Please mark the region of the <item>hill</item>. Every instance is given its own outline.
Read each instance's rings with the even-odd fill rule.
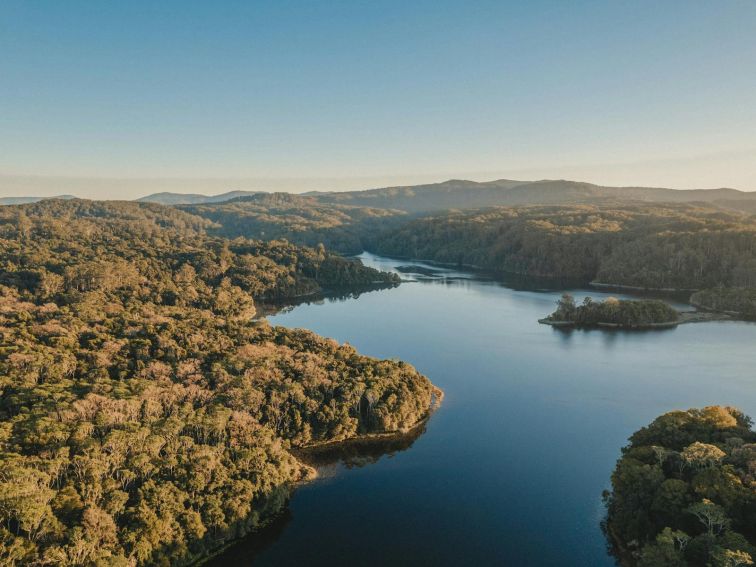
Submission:
[[[666,188],[642,187],[613,187],[568,180],[550,180],[528,181],[503,179],[485,182],[454,179],[439,183],[410,186],[401,186],[342,192],[310,192],[301,194],[322,204],[335,204],[399,210],[409,213],[422,213],[453,209],[473,209],[496,206],[597,203],[619,201],[637,201],[690,203],[697,202],[710,203],[722,208],[756,212],[756,192],[746,192],[728,188],[679,190]],[[237,199],[267,194],[265,192],[236,190],[216,195],[167,192],[155,193],[139,198],[137,202],[149,202],[167,205],[192,205],[222,203]],[[0,204],[16,204],[40,200],[33,197],[0,198]]]
[[[0,205],[17,205],[34,203],[45,200],[55,200],[53,199],[67,200],[76,199],[76,197],[72,195],[59,195],[61,196],[47,197],[28,197],[24,196],[18,197],[0,197]]]
[[[614,286],[661,289],[701,289],[711,287],[756,287],[756,220],[752,215],[693,204],[634,203],[603,206],[592,204],[547,206],[496,207],[480,211],[458,211],[417,218],[400,226],[365,237],[368,250],[382,255],[430,260],[452,264],[473,266],[521,275],[556,278],[583,284],[593,281]]]
[[[180,205],[225,202],[236,198],[255,195],[261,193],[253,191],[231,191],[219,195],[209,196],[201,194],[187,194],[168,192],[164,192],[152,194],[137,199],[137,202],[147,202],[168,205]]]
[[[229,238],[243,237],[269,240],[282,238],[301,245],[316,246],[322,243],[328,248],[344,253],[361,253],[364,249],[364,235],[369,234],[392,227],[407,217],[406,213],[395,210],[329,203],[322,203],[314,197],[280,193],[260,193],[255,195],[240,197],[221,203],[209,203],[178,206],[182,210],[209,219],[215,224],[210,230],[215,234]]]
[[[430,212],[448,209],[471,209],[498,206],[594,203],[615,201],[682,202],[705,202],[732,209],[745,210],[756,208],[756,194],[732,189],[701,189],[683,190],[643,187],[607,187],[584,182],[563,180],[519,181],[505,179],[487,182],[477,182],[462,180],[450,180],[442,183],[413,186],[392,187],[362,191],[318,193],[308,193],[322,202],[397,209],[412,213]]]

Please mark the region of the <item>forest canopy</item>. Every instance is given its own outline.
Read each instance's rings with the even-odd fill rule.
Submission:
[[[289,450],[371,434],[407,431],[428,415],[436,389],[408,363],[371,359],[344,345],[303,330],[288,330],[252,320],[256,297],[288,297],[320,289],[321,285],[346,285],[394,278],[318,249],[301,248],[285,242],[231,241],[206,234],[211,222],[172,208],[152,204],[48,201],[0,210],[0,565],[101,566],[186,565],[260,525],[283,504],[292,484],[312,474]]]
[[[313,197],[279,193],[243,197],[220,203],[181,206],[182,210],[207,218],[215,223],[210,232],[229,238],[244,237],[271,240],[284,238],[298,244],[313,247],[321,243],[330,249],[349,254],[356,254],[365,250],[365,237],[370,234],[396,225],[405,220],[406,216],[402,211],[320,202]]]
[[[707,289],[696,292],[691,297],[691,303],[696,306],[704,309],[725,312],[747,319],[756,320],[756,288],[720,288]]]
[[[516,274],[554,278],[585,284],[593,281],[613,285],[662,289],[701,289],[709,287],[756,287],[756,222],[752,216],[703,206],[667,204],[626,204],[501,207],[472,212],[453,212],[420,218],[380,233],[367,241],[368,250],[381,254],[472,266]]]
[[[659,203],[605,199],[585,204],[527,205],[418,213],[365,205],[372,200],[354,200],[337,193],[302,196],[287,194],[260,194],[224,202],[181,207],[213,222],[212,233],[228,237],[244,236],[269,240],[280,238],[311,246],[321,242],[333,249],[350,254],[366,251],[384,255],[471,266],[519,275],[552,278],[583,285],[592,282],[610,285],[652,289],[691,290],[719,287],[756,288],[756,219],[749,213],[727,210],[705,203]],[[389,202],[377,198],[376,205]]]
[[[679,318],[678,312],[666,302],[658,300],[621,300],[611,297],[601,301],[595,301],[590,297],[586,297],[579,306],[570,294],[564,293],[557,304],[557,309],[544,322],[555,324],[570,324],[576,326],[614,326],[626,328],[638,328],[658,325],[673,324],[677,322]]]
[[[736,408],[713,406],[704,408],[669,412],[633,434],[611,478],[612,491],[606,495],[608,507],[607,529],[623,564],[641,567],[687,567],[702,566],[724,567],[752,565],[756,554],[756,434],[752,429],[752,421]]]

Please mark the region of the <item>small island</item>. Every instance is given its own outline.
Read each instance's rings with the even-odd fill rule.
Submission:
[[[602,301],[595,301],[587,296],[579,306],[570,294],[564,293],[557,303],[557,310],[546,318],[538,320],[542,323],[560,327],[601,327],[638,329],[645,328],[663,328],[672,327],[682,322],[687,322],[688,318],[663,301],[657,300],[622,300],[612,297]]]
[[[632,435],[628,446],[624,448],[611,478],[612,491],[604,494],[608,510],[605,529],[622,566],[731,567],[752,565],[756,552],[756,433],[751,428],[752,420],[734,407],[711,406],[706,408],[666,413]]]

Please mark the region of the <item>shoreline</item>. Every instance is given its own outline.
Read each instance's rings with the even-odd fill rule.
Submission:
[[[612,554],[620,567],[627,567],[632,564],[633,553],[621,540],[617,535],[611,522],[607,516],[602,524],[610,544],[612,550]]]
[[[272,298],[262,296],[254,298],[256,311],[252,319],[259,320],[275,315],[284,309],[298,306],[304,303],[314,302],[351,295],[357,297],[366,293],[391,289],[409,281],[401,278],[396,282],[376,282],[368,284],[353,285],[338,287],[321,288],[310,292],[283,297]]]
[[[366,249],[362,251],[382,258],[412,262],[419,262],[442,268],[460,270],[466,270],[472,273],[481,273],[495,279],[505,276],[512,278],[521,278],[539,280],[552,283],[566,283],[577,286],[589,286],[590,282],[577,278],[525,273],[491,267],[482,266],[474,264],[465,263],[445,262],[429,259],[416,258],[411,256],[388,255]]]
[[[303,469],[303,475],[297,480],[288,482],[276,488],[288,488],[292,494],[298,487],[313,482],[319,477],[317,467],[307,462],[308,453],[313,454],[339,448],[363,444],[377,444],[388,441],[410,438],[424,427],[432,416],[440,407],[444,397],[444,393],[442,389],[434,385],[431,403],[426,413],[411,426],[403,430],[359,435],[335,441],[329,441],[312,444],[301,447],[292,447],[287,450],[297,461]],[[231,539],[208,554],[186,563],[186,567],[198,567],[217,557],[246,538],[268,527],[276,518],[279,514],[272,514],[271,516],[261,521],[259,525],[242,536]]]
[[[645,292],[679,293],[685,293],[699,291],[695,288],[667,288],[651,287],[637,286],[625,284],[607,283],[595,281],[590,281],[589,285],[598,289],[606,289],[610,290],[612,289]]]
[[[544,318],[537,320],[541,324],[549,325],[556,328],[598,328],[628,330],[641,330],[664,329],[674,328],[682,324],[711,322],[714,321],[733,321],[737,319],[728,314],[719,312],[692,311],[694,312],[679,312],[679,319],[675,321],[630,325],[608,322],[598,322],[594,324],[581,324],[573,321],[555,320]]]
[[[299,459],[297,453],[301,454],[314,453],[323,450],[327,450],[335,448],[346,447],[350,445],[378,443],[385,441],[398,440],[410,436],[424,426],[432,416],[440,407],[444,398],[444,394],[443,390],[434,385],[431,403],[428,409],[414,424],[409,427],[399,430],[383,432],[369,433],[348,437],[340,440],[324,441],[313,443],[299,447],[293,447],[288,450]]]
[[[625,284],[609,283],[587,280],[579,277],[561,276],[528,273],[466,263],[444,262],[436,260],[419,258],[409,256],[389,255],[365,249],[362,251],[379,257],[410,262],[419,262],[443,268],[467,270],[500,277],[505,276],[516,278],[530,278],[552,283],[566,284],[570,287],[574,286],[587,289],[592,288],[599,290],[605,290],[630,291],[644,293],[679,294],[697,292],[699,288],[648,287]]]

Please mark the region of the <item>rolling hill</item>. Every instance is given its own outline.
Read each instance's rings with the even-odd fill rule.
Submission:
[[[753,212],[756,208],[756,192],[746,192],[728,188],[679,190],[675,189],[646,187],[612,187],[567,180],[522,181],[503,179],[486,182],[479,182],[464,180],[451,180],[439,183],[413,186],[402,186],[343,192],[311,192],[302,194],[322,204],[335,204],[399,210],[410,213],[420,213],[454,209],[475,209],[493,206],[571,204],[628,201],[684,203],[699,202],[713,204],[724,208]],[[237,198],[253,196],[262,192],[246,191],[232,191],[219,195],[209,196],[198,194],[158,193],[143,197],[138,201],[175,205],[192,205],[227,202]]]

